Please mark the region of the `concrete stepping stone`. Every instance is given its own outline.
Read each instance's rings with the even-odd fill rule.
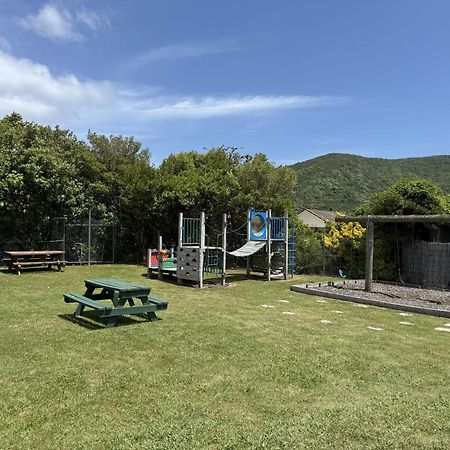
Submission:
[[[364,304],[360,304],[359,303],[355,304],[356,307],[365,308],[369,308],[369,305]]]
[[[323,320],[325,319],[319,321],[324,324],[329,324],[333,322],[329,320]]]
[[[284,312],[283,313],[283,314],[288,315],[295,315],[295,313],[293,312],[286,311]]]
[[[317,303],[325,303],[328,301],[324,300],[316,300]]]
[[[261,305],[262,307],[267,308],[274,308],[274,306],[272,305],[268,305],[265,304]]]
[[[450,327],[436,327],[435,330],[437,331],[450,332]]]
[[[343,314],[343,311],[337,310],[332,311],[337,314]]]
[[[280,303],[289,303],[289,301],[287,300],[279,300]]]
[[[413,323],[405,321],[400,321],[399,324],[413,326],[411,325],[415,325]]]
[[[376,331],[382,331],[383,329],[378,327],[368,326],[367,327],[368,329]]]
[[[413,315],[413,314],[405,312],[399,312],[398,314],[402,316],[404,316],[408,317]]]

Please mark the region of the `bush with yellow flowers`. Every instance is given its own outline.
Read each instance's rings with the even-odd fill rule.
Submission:
[[[332,225],[328,232],[324,236],[323,241],[326,249],[336,256],[339,260],[339,264],[341,269],[349,270],[352,277],[361,276],[364,269],[364,263],[363,265],[365,237],[366,230],[359,222],[341,223],[340,222]],[[344,214],[337,214],[342,216]]]

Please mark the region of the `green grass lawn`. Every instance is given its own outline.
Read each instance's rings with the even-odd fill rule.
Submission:
[[[318,303],[318,298],[289,292],[291,282],[235,281],[230,288],[195,289],[143,278],[143,267],[119,266],[68,267],[65,272],[25,272],[20,276],[0,273],[1,298],[0,333],[0,449],[302,449],[448,449],[450,445],[450,333],[436,331],[435,327],[443,327],[450,320],[418,315],[403,317],[393,310],[357,307],[353,304],[334,300]],[[151,283],[153,294],[169,301],[168,309],[159,313],[160,322],[145,322],[140,319],[126,319],[113,329],[89,328],[68,320],[76,306],[63,303],[63,292],[83,292],[83,279],[91,277],[114,277],[142,284]],[[413,326],[399,325],[400,321],[411,321]],[[382,331],[371,330],[366,326],[381,327]]]

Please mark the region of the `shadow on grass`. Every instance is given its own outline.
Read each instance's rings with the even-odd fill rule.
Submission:
[[[84,312],[82,316],[75,316],[72,314],[58,314],[59,318],[78,325],[91,330],[105,329],[106,320],[102,319],[94,311],[88,311]],[[141,323],[160,321],[160,317],[150,320],[142,315],[133,315],[133,318],[125,316],[120,317],[114,327],[115,328],[124,326],[137,325]]]
[[[204,288],[215,287],[224,287],[222,288],[230,287],[231,284],[235,282],[250,280],[255,281],[266,281],[266,277],[261,274],[251,274],[248,276],[244,273],[238,273],[234,274],[230,274],[226,276],[226,285],[223,286],[221,277],[212,277],[205,276],[204,281]],[[164,274],[162,281],[172,284],[178,284],[177,280],[176,275],[172,274]],[[183,284],[180,284],[180,286],[189,287],[198,287],[196,283],[197,282],[184,280]],[[153,273],[148,278],[147,273],[143,273],[141,276],[149,280],[158,280],[157,272]]]
[[[15,270],[10,270],[7,268],[0,268],[0,275],[5,275],[12,276],[10,275],[19,276],[23,275],[27,273],[44,272],[58,272],[62,273],[65,271],[58,271],[55,267],[49,268],[46,266],[44,267],[30,267],[22,268],[21,270],[21,274],[19,275],[17,273]]]

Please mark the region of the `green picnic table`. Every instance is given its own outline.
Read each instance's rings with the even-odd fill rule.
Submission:
[[[132,315],[142,315],[151,321],[157,320],[156,311],[167,309],[168,302],[149,295],[151,288],[147,286],[138,285],[115,279],[89,279],[85,281],[86,292],[83,295],[74,293],[63,294],[65,303],[79,303],[74,313],[75,316],[81,316],[85,308],[89,307],[98,312],[100,317],[106,319],[105,328],[113,327],[121,316]],[[110,300],[113,304],[106,304],[101,300]],[[136,305],[136,301],[142,303]],[[128,302],[129,306],[125,306]]]

